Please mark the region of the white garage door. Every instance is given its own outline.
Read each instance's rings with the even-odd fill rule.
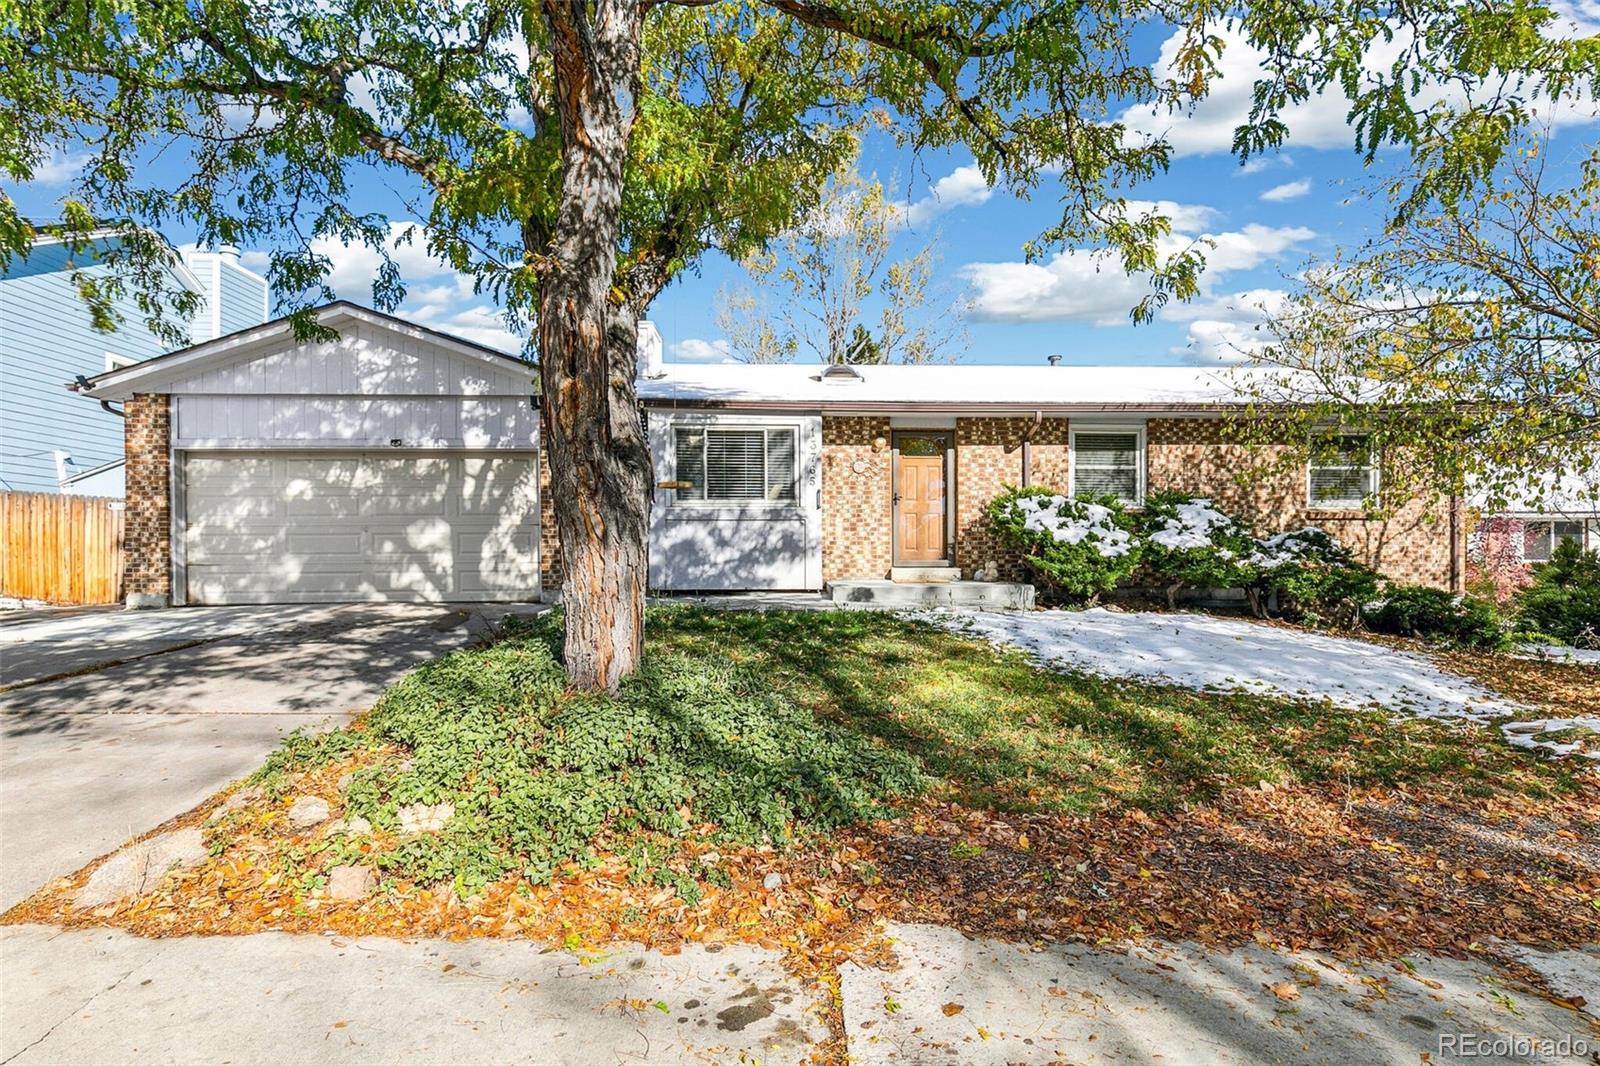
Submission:
[[[537,462],[532,454],[232,453],[225,455],[188,455],[183,462],[187,601],[197,604],[372,601],[531,600],[538,592]]]

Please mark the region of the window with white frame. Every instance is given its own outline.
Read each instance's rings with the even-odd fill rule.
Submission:
[[[139,360],[121,355],[114,352],[106,351],[105,356],[105,369],[107,372],[136,364]]]
[[[788,502],[796,500],[797,432],[794,427],[720,426],[675,427],[676,499],[681,502]]]
[[[1361,435],[1344,435],[1322,443],[1308,464],[1308,503],[1313,507],[1351,509],[1362,507],[1366,498],[1374,494],[1377,488],[1377,475],[1369,438]]]
[[[1572,541],[1582,548],[1585,540],[1584,522],[1579,521],[1557,520],[1525,521],[1523,528],[1522,556],[1526,562],[1546,562],[1551,559],[1557,546],[1564,541]]]
[[[1071,430],[1071,491],[1074,496],[1109,494],[1130,505],[1142,503],[1144,491],[1144,431],[1138,428],[1095,427]]]

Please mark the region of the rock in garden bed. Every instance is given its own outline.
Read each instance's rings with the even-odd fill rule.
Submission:
[[[206,858],[208,853],[200,829],[191,827],[159,835],[129,846],[117,853],[96,869],[73,901],[78,908],[94,908],[125,897],[142,895],[156,888],[171,869],[195,865]]]

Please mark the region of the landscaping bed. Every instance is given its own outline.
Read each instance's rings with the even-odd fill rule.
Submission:
[[[6,920],[113,924],[151,935],[289,930],[363,934],[530,937],[585,951],[619,938],[667,947],[686,941],[751,941],[787,949],[796,968],[826,976],[843,955],[882,948],[871,934],[885,918],[949,922],[972,932],[1030,940],[1164,937],[1227,944],[1253,939],[1360,954],[1470,950],[1490,937],[1573,945],[1600,939],[1600,783],[1578,767],[1508,748],[1492,730],[1470,722],[1419,720],[1262,694],[1211,692],[1040,669],[1022,654],[912,620],[874,613],[737,612],[673,607],[650,613],[647,670],[617,698],[566,696],[553,655],[558,620],[516,624],[495,646],[460,652],[414,673],[351,729],[289,742],[250,783],[162,829],[199,828],[206,854],[139,896],[86,905],[74,902],[94,868],[58,882],[6,915]]]

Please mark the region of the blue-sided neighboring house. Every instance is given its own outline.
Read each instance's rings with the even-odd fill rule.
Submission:
[[[172,347],[148,330],[130,292],[116,308],[123,322],[114,333],[97,331],[72,279],[75,272],[92,276],[110,271],[103,258],[119,238],[109,233],[78,252],[54,239],[42,239],[0,274],[0,490],[123,496],[124,426],[118,413],[63,387],[63,383],[128,366],[167,352]],[[236,248],[213,251],[183,250],[173,270],[181,283],[203,297],[203,307],[190,326],[190,342],[198,343],[267,321],[270,296],[265,278],[241,266]]]

